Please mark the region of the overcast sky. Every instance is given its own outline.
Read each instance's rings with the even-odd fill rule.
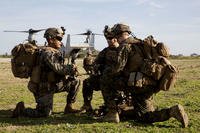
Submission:
[[[5,30],[27,30],[31,28],[36,29],[64,26],[68,34],[73,34],[85,32],[88,28],[97,33],[102,33],[104,26],[107,25],[112,26],[116,23],[123,22],[129,25],[136,36],[142,39],[151,34],[159,41],[163,42],[170,48],[171,54],[180,54],[189,55],[192,53],[200,54],[200,0],[38,0],[0,0],[0,54],[4,54],[6,52],[10,53],[10,51],[13,47],[27,38],[27,34],[23,33],[2,32]],[[104,38],[105,37],[97,36],[95,45],[96,49],[101,50],[106,46],[106,42]],[[43,32],[41,32],[36,35],[36,39],[40,44],[44,44],[45,40],[43,37]],[[65,43],[66,38],[65,36],[64,42]]]

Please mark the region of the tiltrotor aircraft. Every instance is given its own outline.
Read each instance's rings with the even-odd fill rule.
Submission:
[[[22,32],[30,34],[28,35],[28,39],[26,41],[30,42],[31,43],[36,43],[36,40],[34,38],[36,33],[42,31],[46,29],[43,29],[35,30],[31,28],[32,29],[30,29],[26,31],[12,31],[6,30],[3,32]]]
[[[68,34],[67,35],[66,46],[64,47],[63,45],[63,50],[62,50],[65,54],[65,56],[70,57],[71,57],[71,58],[72,63],[74,59],[75,61],[76,57],[77,59],[78,53],[81,49],[85,48],[89,51],[93,51],[95,48],[95,35],[104,35],[102,34],[93,33],[91,30],[87,30],[85,33],[75,34],[72,35]],[[75,44],[71,44],[71,36],[75,36],[76,35],[82,35],[86,36],[86,38],[84,42],[82,43]]]
[[[88,29],[86,32],[78,34],[72,34],[74,35],[67,34],[67,38],[65,47],[64,45],[63,45],[60,50],[62,52],[63,56],[70,58],[70,56],[72,61],[76,59],[78,55],[78,52],[82,49],[86,48],[89,51],[93,51],[95,48],[95,35],[104,35],[102,34],[93,33],[91,30]],[[45,30],[47,29],[40,29],[36,30],[31,28],[32,29],[30,29],[26,31],[20,31],[6,30],[3,32],[17,32],[28,33],[28,39],[25,40],[29,42],[29,43],[36,44],[35,35],[37,33],[41,31]],[[83,43],[71,44],[71,36],[75,36],[77,35],[81,35],[86,36],[86,38],[84,42]]]

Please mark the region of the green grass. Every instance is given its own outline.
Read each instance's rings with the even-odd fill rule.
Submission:
[[[10,65],[9,63],[0,63],[0,132],[60,132],[74,132],[72,133],[81,132],[79,133],[87,132],[91,133],[98,132],[108,133],[125,132],[138,132],[167,133],[176,132],[174,133],[183,132],[192,132],[197,133],[200,129],[200,103],[199,105],[200,97],[200,59],[173,59],[172,62],[179,67],[179,73],[177,81],[175,87],[169,91],[165,92],[161,91],[160,93],[156,94],[154,98],[155,102],[155,106],[160,109],[172,106],[179,103],[183,105],[188,114],[189,118],[189,128],[182,129],[180,123],[173,118],[167,121],[155,123],[150,125],[137,123],[132,120],[120,122],[119,124],[103,122],[100,122],[92,118],[85,115],[75,114],[77,115],[64,115],[63,112],[66,102],[66,92],[55,94],[54,98],[54,102],[53,115],[47,118],[20,118],[16,119],[10,118],[12,111],[15,107],[16,103],[20,101],[24,101],[26,107],[30,107],[34,108],[35,106],[34,98],[27,88],[28,79],[20,79],[14,78],[11,72]],[[95,92],[94,97],[92,103],[95,109],[103,103],[102,97],[100,92]],[[81,107],[83,103],[81,88],[77,98],[77,101],[74,106],[77,108]],[[81,62],[79,59],[78,64],[80,73],[85,73],[81,66]],[[81,75],[81,80],[82,80],[88,77],[85,75]]]

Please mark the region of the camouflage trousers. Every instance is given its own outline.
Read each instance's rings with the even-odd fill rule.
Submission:
[[[155,110],[153,103],[153,95],[159,91],[155,88],[151,86],[147,86],[142,88],[131,88],[127,86],[127,83],[128,79],[122,76],[115,77],[111,78],[102,76],[101,81],[101,87],[106,106],[108,107],[108,110],[117,110],[119,109],[117,105],[119,104],[118,102],[120,95],[119,95],[121,91],[125,94],[126,94],[130,93],[131,95],[133,108],[129,110],[126,110],[120,109],[120,118],[125,119],[130,119],[135,120],[139,122],[149,123],[160,122],[168,120],[170,117],[170,113],[169,115],[170,109],[168,108],[160,110]]]
[[[87,103],[91,104],[91,101],[93,97],[93,91],[96,90],[94,91],[99,91],[100,89],[100,85],[99,81],[100,79],[100,75],[91,75],[91,76],[84,80],[83,83],[82,93],[83,95],[84,103],[89,104]]]
[[[29,82],[28,86],[29,90],[33,93],[35,100],[37,104],[35,109],[30,108],[26,108],[23,113],[24,113],[24,116],[29,117],[45,117],[50,116],[53,108],[53,95],[60,92],[67,91],[68,94],[66,100],[67,104],[73,103],[76,101],[76,97],[79,89],[80,81],[79,79],[70,79],[64,84],[64,86],[62,82],[52,85],[49,88],[48,83],[43,83],[35,84],[30,81]]]
[[[145,88],[133,88],[135,89],[131,91],[132,97],[132,99],[133,109],[131,110],[122,111],[120,115],[120,117],[126,119],[131,119],[140,122],[145,123],[149,123],[160,122],[168,120],[170,117],[170,110],[171,109],[167,108],[160,110],[155,110],[153,103],[153,95],[155,92],[153,88],[151,87],[147,87]],[[141,92],[141,89],[145,89],[143,90]]]
[[[103,75],[100,80],[100,85],[102,93],[104,99],[105,105],[106,107],[107,105],[108,109],[116,109],[116,110],[118,109],[118,105],[120,101],[120,100],[124,99],[122,98],[123,96],[121,95],[126,93],[125,89],[126,85],[124,79],[118,76],[114,77],[105,76]]]

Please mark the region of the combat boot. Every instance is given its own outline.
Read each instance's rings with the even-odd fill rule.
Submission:
[[[64,111],[64,114],[77,113],[81,112],[79,111],[81,110],[73,109],[71,102],[70,104],[67,104]]]
[[[19,102],[16,106],[16,107],[13,111],[12,118],[16,118],[24,115],[23,114],[23,113],[25,109],[24,102]]]
[[[176,119],[180,122],[182,123],[182,127],[184,128],[188,126],[188,117],[185,111],[184,110],[183,106],[179,104],[170,108],[170,116]]]
[[[106,122],[108,122],[119,123],[120,121],[119,115],[117,111],[115,110],[109,110],[107,114],[104,116],[102,120]]]

